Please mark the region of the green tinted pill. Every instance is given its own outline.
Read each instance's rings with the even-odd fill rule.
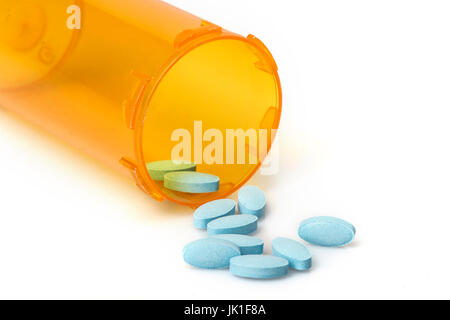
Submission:
[[[164,160],[160,161],[157,161],[146,164],[147,169],[152,179],[156,181],[164,181],[164,175],[171,172],[184,171],[196,171],[196,165],[193,163],[188,163],[180,162],[182,163],[175,162],[171,160]]]
[[[174,172],[168,173],[164,175],[164,187],[171,190],[189,193],[205,193],[214,192],[219,189],[219,177],[209,174],[196,172],[186,171],[181,171],[179,172]]]

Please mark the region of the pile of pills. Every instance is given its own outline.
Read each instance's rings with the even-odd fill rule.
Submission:
[[[232,199],[224,199],[212,201],[201,206],[194,212],[194,226],[207,231],[208,237],[194,241],[185,246],[183,250],[183,257],[186,263],[197,268],[214,269],[228,268],[233,275],[247,278],[264,279],[281,277],[287,274],[289,268],[299,271],[311,269],[312,259],[310,252],[306,246],[298,241],[286,238],[277,238],[272,241],[272,255],[263,254],[264,244],[262,240],[250,235],[257,230],[258,220],[265,214],[266,200],[264,193],[258,188],[254,186],[244,186],[238,194],[238,206]],[[320,216],[307,219],[302,222],[298,230],[298,236],[306,242],[316,245],[330,247],[339,247],[349,244],[354,239],[355,229],[351,224],[341,219],[333,217]],[[240,214],[235,214],[237,206]]]
[[[228,268],[233,275],[249,278],[262,279],[277,278],[287,274],[289,268],[300,271],[311,269],[312,259],[310,252],[306,246],[298,241],[286,238],[277,238],[272,241],[272,255],[263,254],[264,248],[264,242],[260,239],[250,235],[258,229],[258,220],[265,215],[266,207],[266,198],[263,192],[256,186],[245,186],[238,192],[238,205],[234,200],[228,199],[214,200],[199,207],[194,213],[193,217],[195,227],[207,231],[207,237],[191,242],[183,248],[183,257],[186,263],[197,268],[210,269]],[[170,160],[147,163],[147,169],[152,179],[156,181],[163,181],[165,188],[181,192],[192,193],[205,193],[214,192],[219,189],[219,178],[213,175],[198,172],[195,163],[176,163]],[[333,217],[320,216],[307,219],[301,222],[298,231],[298,236],[305,241],[315,245],[327,247],[340,247],[348,244],[353,241],[355,234],[355,228],[349,223],[341,219]]]

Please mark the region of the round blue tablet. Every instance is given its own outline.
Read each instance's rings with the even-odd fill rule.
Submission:
[[[235,213],[236,204],[234,200],[228,199],[218,199],[220,200],[215,200],[204,204],[196,209],[194,213],[194,226],[200,229],[206,229],[208,223],[218,218],[230,215],[234,215]]]
[[[219,177],[210,174],[188,171],[183,171],[181,172],[171,172],[164,175],[164,187],[172,190],[177,191],[189,193],[205,193],[214,192],[219,189]]]
[[[333,217],[324,216],[320,216],[307,219],[302,222],[298,230],[298,234],[303,240],[316,245],[330,247],[338,247],[346,245],[353,241],[356,231],[353,225],[341,219]]]
[[[263,240],[259,239],[259,238],[246,235],[236,234],[219,234],[212,237],[229,241],[233,243],[238,246],[240,250],[242,255],[255,254],[262,254],[263,250],[264,244]]]
[[[289,267],[298,270],[308,270],[311,266],[311,255],[308,249],[301,243],[287,238],[283,238],[279,237],[272,241],[272,254],[280,257],[284,258],[289,261]]]
[[[232,243],[226,240],[210,238],[205,238],[190,243],[183,248],[183,258],[189,265],[200,268],[213,269],[229,267],[230,258],[240,255],[240,251],[238,247]]]
[[[268,255],[244,255],[231,258],[230,263],[230,272],[234,275],[242,277],[258,279],[267,279],[281,277],[287,274],[289,262],[284,258]]]
[[[207,227],[207,231],[209,235],[223,234],[249,234],[257,230],[257,217],[253,215],[244,214],[235,215],[227,216],[220,218],[214,220],[208,223]]]
[[[254,186],[245,186],[241,188],[238,194],[238,202],[239,212],[242,214],[252,214],[258,217],[258,218],[263,216],[265,212],[266,204],[266,198],[264,194],[258,187]]]

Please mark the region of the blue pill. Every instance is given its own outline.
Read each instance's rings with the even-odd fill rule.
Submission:
[[[209,222],[218,218],[230,215],[234,215],[235,213],[236,204],[234,200],[228,199],[218,199],[220,200],[215,200],[204,204],[196,209],[194,213],[194,226],[200,229],[206,229]]]
[[[238,192],[238,202],[239,212],[242,214],[252,214],[258,217],[258,218],[263,216],[265,212],[266,204],[266,198],[264,194],[258,187],[254,186],[245,186]]]
[[[268,255],[243,255],[231,258],[230,263],[230,272],[234,275],[242,277],[258,279],[267,279],[281,277],[286,275],[288,271],[288,267],[289,263],[286,259],[279,257]]]
[[[224,268],[228,267],[231,258],[240,255],[240,251],[238,247],[232,243],[226,240],[211,238],[205,238],[190,243],[183,248],[183,257],[186,263],[192,266],[199,268],[211,269]]]
[[[189,193],[205,193],[214,192],[219,189],[219,177],[209,174],[202,173],[189,171],[183,171],[181,172],[171,172],[164,175],[164,187],[172,190],[177,191]]]
[[[264,241],[258,238],[246,235],[236,234],[220,234],[212,237],[216,238],[229,241],[233,243],[238,246],[240,250],[242,255],[257,254],[262,254],[264,246]]]
[[[289,239],[280,237],[273,240],[272,245],[272,254],[286,259],[289,263],[289,267],[293,269],[300,270],[306,270],[310,269],[311,265],[311,255],[308,249],[302,244],[296,241]]]
[[[244,214],[235,215],[227,216],[220,218],[214,220],[208,223],[207,227],[207,231],[209,235],[223,234],[249,234],[257,230],[257,217],[253,215]]]
[[[319,216],[304,220],[301,224],[298,230],[298,234],[303,240],[316,245],[328,247],[338,247],[346,245],[353,241],[356,231],[353,225],[341,219],[333,217],[323,216]]]

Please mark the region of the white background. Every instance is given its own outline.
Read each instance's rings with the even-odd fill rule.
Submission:
[[[330,249],[309,246],[313,256],[313,269],[308,272],[291,272],[286,278],[267,281],[248,280],[234,277],[226,270],[213,271],[197,270],[187,266],[182,259],[181,250],[185,244],[205,235],[192,227],[192,210],[165,202],[161,204],[145,196],[130,181],[2,109],[0,115],[0,298],[221,298],[225,299],[400,298],[449,298],[450,168],[450,2],[425,0],[329,1],[203,0],[172,0],[173,4],[241,34],[254,33],[269,46],[279,65],[284,94],[280,141],[281,162],[279,174],[274,176],[255,176],[252,181],[266,192],[270,207],[257,235],[266,241],[266,252],[270,253],[270,240],[277,236],[295,237],[300,220],[315,215],[335,215],[350,221],[357,229],[356,241],[346,248]]]

